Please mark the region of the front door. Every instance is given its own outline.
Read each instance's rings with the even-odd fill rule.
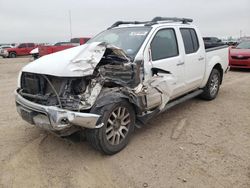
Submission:
[[[172,97],[174,97],[182,94],[185,90],[185,65],[183,57],[179,52],[179,50],[176,33],[174,29],[172,28],[167,28],[163,29],[160,29],[155,35],[151,42],[150,49],[151,47],[151,52],[152,64],[153,68],[157,68],[162,69],[166,71],[169,71],[175,78],[175,82],[172,83],[171,88],[173,92],[172,93]]]

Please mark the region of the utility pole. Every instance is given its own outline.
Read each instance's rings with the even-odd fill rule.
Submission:
[[[240,30],[240,40],[242,37],[242,30]]]
[[[69,9],[69,19],[70,33],[70,39],[72,39],[72,26],[71,15],[71,11]]]

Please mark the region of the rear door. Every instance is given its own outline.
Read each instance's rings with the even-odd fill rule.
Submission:
[[[176,80],[173,84],[172,87],[173,91],[172,93],[172,97],[175,97],[182,94],[185,90],[185,66],[183,56],[180,52],[181,52],[179,49],[179,45],[180,35],[178,35],[178,29],[177,31],[173,28],[166,28],[162,29],[159,29],[154,36],[152,40],[150,45],[152,62],[152,67],[162,69],[168,71],[174,76]]]
[[[199,37],[194,28],[180,28],[180,30],[182,37],[185,49],[184,61],[185,63],[185,82],[187,91],[190,91],[199,87],[202,82],[205,72],[205,50],[203,46],[203,42],[201,37]]]

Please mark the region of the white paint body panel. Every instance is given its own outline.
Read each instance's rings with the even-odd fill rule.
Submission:
[[[79,77],[89,75],[93,73],[94,67],[98,64],[102,57],[104,53],[106,48],[100,43],[90,43],[92,44],[87,44],[68,49],[44,56],[32,62],[23,68],[22,71],[26,72],[56,76],[61,77]]]
[[[224,73],[228,69],[228,48],[216,49],[212,51],[206,52],[201,34],[198,29],[198,28],[192,25],[174,24],[163,24],[159,26],[158,25],[154,26],[152,30],[138,54],[138,57],[143,56],[139,53],[143,53],[144,65],[145,81],[150,80],[152,76],[151,69],[153,67],[160,68],[171,72],[172,76],[176,78],[176,82],[172,82],[172,85],[169,86],[173,92],[171,97],[169,98],[173,99],[184,94],[197,89],[205,87],[212,70],[215,65],[218,64],[222,67]],[[168,58],[152,62],[151,55],[150,44],[156,32],[161,29],[166,29],[164,28],[169,28],[174,29],[176,34],[178,45],[179,51],[179,55],[175,57]],[[185,53],[184,43],[180,32],[180,28],[191,28],[195,30],[199,41],[199,49],[197,52],[190,54]],[[185,63],[180,66],[177,65],[182,63],[183,62]]]
[[[225,73],[227,69],[229,66],[229,58],[228,56],[229,52],[229,48],[222,48],[212,51],[207,51],[206,54],[206,69],[204,77],[200,87],[201,88],[205,87],[205,86],[207,82],[211,72],[213,68],[216,64],[220,64],[222,68],[224,73]]]

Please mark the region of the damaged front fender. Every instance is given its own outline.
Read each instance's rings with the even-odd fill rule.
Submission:
[[[115,91],[111,89],[109,92],[105,92],[105,94],[104,94],[97,99],[94,105],[94,107],[99,108],[104,106],[107,105],[114,103],[117,103],[122,101],[122,99],[126,99],[129,100],[129,97],[126,95],[120,92],[116,91]]]

